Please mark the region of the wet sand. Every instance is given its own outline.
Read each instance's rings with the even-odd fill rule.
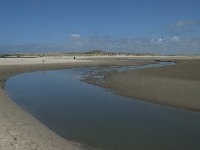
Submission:
[[[106,88],[110,89],[120,95],[129,97],[150,102],[182,108],[195,111],[200,111],[200,58],[191,58],[185,59],[172,59],[168,58],[164,60],[171,60],[176,62],[177,64],[172,66],[168,66],[157,68],[148,68],[139,70],[120,72],[105,72],[104,75],[105,76],[103,81],[99,81],[95,80],[91,77],[88,77],[87,82]]]
[[[64,139],[49,129],[18,106],[8,97],[6,92],[3,88],[5,81],[12,76],[21,73],[34,71],[45,70],[49,70],[62,69],[76,67],[99,66],[108,66],[141,65],[151,63],[155,63],[151,61],[135,61],[135,58],[124,58],[112,57],[106,58],[102,57],[98,58],[92,57],[86,58],[88,57],[83,57],[78,59],[74,60],[70,58],[66,60],[66,58],[51,58],[51,60],[45,57],[44,65],[42,61],[44,58],[38,58],[41,60],[33,59],[34,58],[26,59],[17,58],[13,59],[13,58],[0,59],[0,121],[0,149],[3,150],[50,150],[76,150],[83,149],[81,144],[73,142],[69,140]]]

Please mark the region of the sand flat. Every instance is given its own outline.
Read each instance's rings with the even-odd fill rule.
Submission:
[[[177,62],[177,64],[172,66],[168,66],[157,68],[149,68],[138,70],[122,72],[109,72],[105,73],[105,77],[103,81],[97,81],[88,79],[88,82],[101,86],[105,88],[108,88],[114,91],[123,96],[129,97],[152,102],[164,105],[174,106],[176,107],[183,108],[196,111],[200,111],[200,59],[195,58],[191,58],[187,59],[171,59]]]
[[[49,70],[62,69],[76,67],[101,66],[119,66],[142,65],[151,63],[155,63],[153,59],[167,60],[172,57],[131,57],[81,57],[75,60],[71,58],[46,58],[44,65],[42,61],[45,58],[27,59],[21,62],[21,58],[0,59],[0,128],[0,149],[5,150],[36,150],[74,150],[83,149],[80,144],[64,139],[49,129],[18,106],[9,98],[3,88],[4,83],[7,79],[16,74],[26,72],[42,70]],[[199,75],[199,61],[190,57],[173,57],[172,60],[179,62],[178,65],[160,68],[155,68],[124,72],[122,73],[110,73],[106,74],[107,81],[103,83],[93,83],[116,91],[122,95],[159,103],[195,110],[200,110],[199,95],[200,84]],[[181,96],[181,104],[179,98]]]
[[[82,57],[75,60],[71,58],[66,59],[58,57],[50,58],[46,57],[44,63],[41,61],[45,58],[27,58],[21,62],[22,58],[1,58],[0,61],[0,123],[0,149],[3,150],[36,150],[76,150],[83,149],[81,144],[77,143],[64,139],[49,129],[18,106],[8,97],[6,91],[3,90],[4,83],[7,79],[16,74],[27,72],[43,70],[50,70],[70,68],[75,67],[98,66],[113,66],[117,65],[121,66],[128,65],[139,65],[148,64],[150,61],[135,61],[134,58],[130,59],[130,57],[123,57],[123,59],[120,57],[92,57],[92,59],[89,57]]]

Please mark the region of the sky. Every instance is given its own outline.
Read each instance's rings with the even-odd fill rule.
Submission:
[[[20,53],[24,52],[28,53],[41,52],[74,52],[93,50],[104,50],[118,52],[145,53],[170,54],[200,54],[200,0],[0,0],[0,53]]]

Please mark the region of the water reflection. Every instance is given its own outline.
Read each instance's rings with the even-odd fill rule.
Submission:
[[[89,149],[116,150],[130,150],[134,149],[139,150],[156,150],[160,149],[165,150],[172,150],[187,149],[196,150],[200,148],[200,114],[179,109],[163,106],[123,97],[116,95],[105,89],[82,82],[79,79],[84,72],[90,71],[90,68],[78,68],[76,69],[68,69],[62,70],[27,73],[15,76],[6,82],[6,89],[8,93],[15,102],[42,122],[62,136],[85,144]]]

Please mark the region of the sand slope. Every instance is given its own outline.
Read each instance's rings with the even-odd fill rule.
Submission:
[[[63,139],[54,133],[34,118],[27,113],[25,112],[14,104],[5,93],[4,91],[0,90],[0,127],[1,127],[0,132],[0,149],[3,150],[23,150],[27,149],[34,150],[76,150],[80,149],[78,145],[74,145],[76,144],[71,142]]]

